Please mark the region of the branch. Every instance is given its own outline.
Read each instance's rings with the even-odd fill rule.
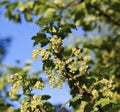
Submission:
[[[115,22],[115,18],[114,20],[109,13],[102,10],[98,7],[94,5],[90,4],[87,4],[96,10],[100,12],[99,13],[105,17],[109,20],[110,20],[111,23],[115,25],[120,26],[120,22],[116,21]]]
[[[80,88],[79,82],[76,82],[76,81],[73,76],[72,76],[70,71],[69,70],[68,66],[66,65],[65,69],[66,71],[66,76],[70,82],[71,79],[73,81],[75,86],[78,88],[80,95],[83,95],[84,91],[85,92],[83,88],[81,86]]]

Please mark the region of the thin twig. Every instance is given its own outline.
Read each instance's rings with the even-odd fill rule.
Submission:
[[[68,80],[72,79],[72,81],[73,81],[75,86],[78,88],[80,95],[83,95],[84,91],[82,88],[82,86],[81,88],[78,82],[76,82],[76,81],[72,75],[71,74],[68,68],[66,66],[65,69],[67,73],[66,74],[66,78],[67,76]]]

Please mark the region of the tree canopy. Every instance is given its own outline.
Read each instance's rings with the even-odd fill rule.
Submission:
[[[0,111],[13,112],[11,111],[30,112],[56,112],[55,106],[52,105],[49,101],[51,96],[47,95],[36,96],[31,92],[36,89],[44,90],[45,83],[49,83],[53,89],[57,87],[61,89],[64,87],[62,85],[65,81],[69,86],[70,90],[70,94],[73,98],[66,102],[60,107],[62,108],[68,103],[73,108],[75,112],[120,112],[120,50],[119,52],[120,46],[120,1],[118,0],[53,0],[30,0],[20,1],[4,0],[0,2],[0,6],[5,8],[5,15],[8,19],[18,23],[22,22],[21,18],[23,15],[27,22],[33,22],[40,27],[40,29],[35,36],[31,37],[33,41],[33,46],[35,46],[35,49],[32,54],[32,59],[37,61],[38,57],[42,57],[41,60],[43,64],[43,69],[36,72],[32,72],[30,67],[32,63],[28,62],[26,63],[24,68],[7,66],[1,63],[1,67],[6,67],[4,74],[2,76],[4,80],[8,77],[9,81],[12,85],[10,91],[5,95],[12,100],[17,100],[21,102],[21,107],[16,110],[12,109],[7,103],[3,102],[3,98],[1,98],[0,107]],[[75,37],[72,33],[73,30],[77,30],[81,27],[84,32],[84,35],[79,35],[79,37]],[[72,44],[68,43],[64,44],[65,39],[69,40],[71,36],[74,41]],[[43,80],[40,74],[43,73],[46,75],[47,82]],[[1,92],[6,86],[6,82],[0,90]],[[19,89],[22,89],[23,93],[22,94],[18,94]],[[34,16],[38,18],[35,22],[33,20]],[[22,99],[19,99],[22,95],[26,96]],[[2,105],[7,105],[3,107]]]

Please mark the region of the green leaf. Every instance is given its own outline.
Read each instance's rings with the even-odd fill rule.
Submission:
[[[75,29],[76,29],[76,26],[75,25],[70,23],[68,23],[60,25],[62,29],[70,29],[68,28],[72,29],[70,28]]]
[[[25,13],[25,19],[30,22],[32,21],[32,15],[29,13]]]
[[[120,1],[117,1],[113,3],[110,7],[112,9],[116,11],[120,11]]]
[[[6,16],[9,20],[13,18],[13,15],[12,14],[8,9],[5,14]]]
[[[48,60],[50,59],[46,60],[45,60],[43,64],[43,70],[45,70],[47,68],[53,69],[55,65],[54,66],[53,60]]]
[[[9,69],[10,73],[14,74],[15,73],[21,72],[20,71],[23,69],[16,66],[12,66],[14,67],[8,67],[8,71]]]
[[[63,54],[67,57],[68,56],[69,57],[72,53],[72,48],[70,47],[66,47],[65,49],[64,47],[64,51]]]
[[[51,96],[47,95],[42,95],[42,100],[47,100],[51,98]]]
[[[9,3],[9,1],[7,0],[0,2],[0,6],[4,5]]]
[[[55,109],[55,107],[50,103],[49,102],[45,102],[43,105],[43,107],[45,111],[46,112],[56,112]]]
[[[75,25],[70,23],[65,23],[67,24],[63,24],[59,27],[61,27],[61,31],[63,31],[67,33],[71,33],[71,29],[76,29],[76,26]]]
[[[42,13],[44,13],[48,7],[42,4],[35,3],[34,11],[35,15],[42,15]],[[35,0],[35,2],[36,2],[36,1]]]
[[[113,100],[108,99],[110,98],[101,98],[100,100],[95,103],[94,107],[102,105],[101,106],[103,107],[111,103],[115,103],[115,101]]]
[[[10,100],[17,100],[22,96],[20,95],[15,95],[12,97],[10,97]]]
[[[54,22],[60,20],[61,16],[62,15],[51,15],[53,16],[43,17],[42,17],[36,21],[36,24],[41,26],[53,23]]]
[[[92,111],[93,107],[92,109],[93,105],[94,104],[88,103],[89,104],[85,105],[84,112],[92,112]]]
[[[83,101],[87,101],[87,102],[91,101],[92,94],[88,93],[84,93],[83,97],[82,98]]]
[[[18,6],[18,2],[14,2],[8,5],[7,6],[7,10],[11,12],[12,11]]]
[[[44,27],[39,31],[44,32],[50,33],[51,28],[49,27]]]
[[[44,33],[37,33],[37,35],[32,37],[32,41],[33,39],[35,41],[33,45],[36,46],[34,45],[41,44],[41,47],[43,47],[47,45],[50,41],[46,36]]]
[[[15,14],[14,17],[14,22],[16,23],[21,22],[20,14]]]

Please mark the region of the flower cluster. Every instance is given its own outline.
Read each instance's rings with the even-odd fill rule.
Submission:
[[[36,88],[42,90],[44,89],[44,82],[42,81],[37,81],[33,87],[34,88]]]
[[[55,69],[58,70],[56,71],[61,73],[65,68],[65,64],[67,64],[63,61],[62,61],[58,58],[57,57],[54,61],[55,67]]]
[[[62,39],[57,37],[58,36],[53,36],[50,40],[51,44],[52,52],[51,49],[47,50],[43,50],[42,48],[37,48],[37,49],[33,51],[32,57],[34,61],[35,60],[38,59],[38,55],[41,55],[42,57],[43,64],[45,60],[47,63],[47,60],[51,57],[52,57],[51,59],[53,62],[54,66],[55,67],[51,69],[50,66],[45,69],[46,75],[47,73],[47,78],[49,79],[49,83],[52,87],[53,88],[57,87],[62,88],[62,83],[63,83],[65,78],[63,74],[65,72],[67,72],[65,67],[67,66],[69,68],[69,72],[72,74],[74,74],[73,78],[76,79],[76,78],[81,76],[81,74],[83,74],[87,71],[88,67],[88,63],[90,60],[90,56],[87,56],[89,55],[83,57],[82,50],[77,48],[72,48],[72,55],[69,57],[64,59],[64,60],[54,55],[56,54],[53,53],[59,54],[61,50],[62,46]],[[43,87],[39,84],[41,84],[40,82],[36,82],[35,87],[42,87],[38,89],[43,89]],[[80,72],[76,74],[75,74],[77,70],[78,71]]]
[[[38,89],[43,90],[44,88],[44,81],[43,83],[42,79],[37,78],[33,76],[34,77],[31,76],[30,78],[30,76],[25,74],[24,72],[19,72],[21,73],[16,73],[16,74],[9,77],[8,81],[11,83],[12,83],[12,85],[10,89],[9,95],[12,97],[14,97],[17,93],[18,95],[18,92],[20,88],[21,87],[22,87],[26,95],[26,92],[29,92],[29,88],[33,89],[31,90]]]
[[[70,68],[70,72],[73,73],[78,69],[77,63],[76,62],[72,62],[71,65],[70,63],[68,67]]]
[[[21,112],[29,112],[28,108],[30,107],[30,103],[24,99],[22,101],[22,105],[20,109]]]
[[[21,86],[22,81],[22,77],[20,76],[18,75],[20,74],[14,74],[16,75],[12,75],[8,78],[8,82],[13,83],[11,88],[10,89],[9,95],[13,97],[14,95],[18,93],[19,89]]]
[[[55,53],[59,53],[61,49],[62,41],[62,39],[57,37],[58,36],[53,36],[50,41],[51,41],[52,46],[52,50],[53,49]]]
[[[39,112],[39,109],[37,109],[38,105],[39,107],[43,106],[43,102],[42,101],[41,96],[35,97],[37,96],[33,96],[33,98],[31,100],[31,110],[34,111],[32,110]]]
[[[72,48],[72,53],[74,57],[75,58],[68,58],[70,59],[66,60],[66,64],[67,64],[69,68],[71,73],[75,73],[78,69],[79,73],[80,74],[77,74],[73,77],[75,78],[79,77],[81,75],[87,72],[88,66],[88,62],[91,60],[90,55],[85,55],[84,57],[81,50],[76,48]]]
[[[13,97],[13,96],[17,94],[19,90],[21,85],[21,81],[15,81],[17,82],[13,83],[13,85],[10,89],[9,95]]]
[[[43,61],[47,60],[50,56],[50,52],[48,51],[44,52],[44,53],[42,57],[42,61]]]
[[[114,85],[112,80],[104,79],[101,80],[101,84],[103,84],[103,85],[100,91],[101,92],[103,93],[103,96],[110,97],[112,98],[114,93],[111,91],[114,89]]]
[[[72,51],[75,56],[81,58],[82,54],[80,49],[72,48]]]
[[[57,88],[62,88],[62,85],[64,81],[63,78],[62,74],[60,74],[56,72],[57,73],[52,73],[52,70],[49,70],[45,73],[47,74],[47,78],[49,78],[48,84],[49,83],[53,89],[54,88],[57,86],[59,87]]]
[[[87,55],[83,57],[83,54],[82,54],[80,49],[73,48],[72,51],[73,56],[72,54],[70,57],[63,60],[62,60],[59,58],[58,57],[54,57],[55,59],[54,58],[53,62],[55,66],[53,71],[53,68],[51,71],[48,67],[46,74],[47,74],[47,78],[49,78],[49,84],[53,87],[51,88],[55,88],[57,86],[61,88],[62,86],[63,81],[64,83],[65,76],[62,74],[65,72],[69,72],[67,71],[66,70],[66,65],[67,67],[68,68],[70,73],[73,74],[75,74],[71,76],[75,79],[79,77],[83,74],[86,73],[86,72],[88,68],[88,63],[90,60],[90,56]],[[75,72],[78,71],[80,72]],[[54,74],[53,72],[54,70]]]
[[[47,60],[50,56],[50,52],[48,51],[44,51],[44,49],[40,48],[35,49],[37,50],[33,50],[32,57],[33,60],[37,60],[38,59],[38,55],[42,56],[42,61],[43,61]]]
[[[44,54],[44,50],[39,48],[35,49],[37,50],[33,50],[32,57],[33,60],[37,60],[38,59],[38,55],[43,55]]]
[[[31,111],[40,112],[41,107],[43,106],[43,102],[41,98],[41,96],[35,97],[37,96],[33,96],[30,101],[26,101],[24,98],[22,101],[22,105],[20,109],[21,109],[21,112],[29,112],[31,109]]]

